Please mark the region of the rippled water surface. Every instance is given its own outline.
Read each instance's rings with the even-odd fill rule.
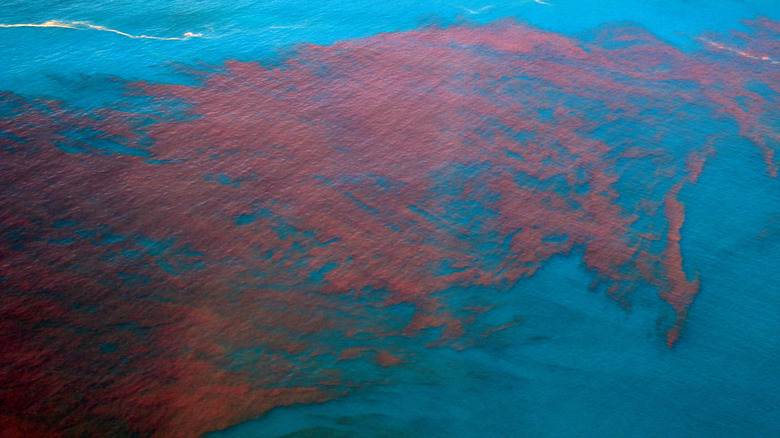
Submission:
[[[7,1],[0,10],[0,274],[0,436],[427,437],[766,437],[780,434],[780,339],[780,180],[780,6],[774,1],[582,1],[202,1],[116,2]]]

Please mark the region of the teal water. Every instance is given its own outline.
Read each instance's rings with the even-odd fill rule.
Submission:
[[[343,436],[570,437],[763,437],[780,436],[780,193],[780,180],[767,178],[761,156],[745,139],[725,137],[696,185],[684,186],[679,198],[687,206],[682,248],[686,272],[699,272],[703,287],[689,313],[685,334],[673,350],[658,341],[660,328],[648,327],[662,303],[637,301],[630,310],[588,289],[594,278],[584,268],[581,252],[551,260],[533,277],[516,284],[510,293],[490,296],[502,313],[492,316],[496,323],[519,322],[482,345],[460,351],[445,347],[426,348],[422,340],[399,338],[397,342],[416,354],[412,365],[383,369],[376,383],[336,401],[274,409],[265,416],[208,436],[220,437]],[[124,0],[95,5],[91,2],[7,1],[0,10],[0,24],[42,23],[49,20],[85,21],[136,36],[179,37],[190,31],[204,36],[172,41],[130,37],[106,31],[23,27],[0,29],[0,89],[32,97],[46,96],[89,108],[116,101],[123,91],[111,78],[172,82],[189,80],[176,72],[176,65],[216,64],[233,59],[271,63],[300,43],[327,44],[340,40],[467,20],[487,22],[511,16],[546,30],[576,35],[603,23],[626,20],[635,21],[683,50],[696,50],[695,36],[707,31],[721,32],[743,28],[741,20],[763,16],[780,21],[780,3],[774,0],[606,1],[549,0],[547,4],[531,1],[341,1],[172,1],[165,4]]]
[[[209,1],[176,0],[161,4],[131,0],[118,0],[106,3],[45,1],[31,2],[15,0],[5,2],[0,14],[0,24],[40,23],[51,20],[88,22],[130,34],[169,38],[182,36],[187,32],[202,34],[204,38],[192,38],[185,41],[165,41],[130,38],[109,32],[48,28],[4,28],[0,57],[5,62],[0,77],[0,89],[26,94],[79,98],[79,92],[93,95],[81,96],[85,104],[93,103],[95,82],[106,76],[152,80],[177,80],[170,72],[171,63],[218,63],[228,59],[249,60],[272,60],[298,43],[328,44],[340,40],[415,28],[421,25],[462,21],[486,22],[507,17],[514,17],[543,29],[574,34],[604,23],[627,20],[641,24],[660,36],[683,46],[696,45],[690,38],[704,31],[723,31],[742,28],[740,20],[761,17],[780,19],[780,6],[775,0],[693,0],[687,1],[635,0],[615,2],[600,0],[559,0],[545,4],[529,0],[498,2],[468,0],[460,1],[300,1]]]
[[[780,433],[780,377],[777,372],[777,360],[780,355],[780,287],[776,268],[780,249],[779,240],[758,237],[780,210],[780,183],[759,177],[763,164],[744,142],[737,141],[710,162],[699,184],[684,190],[681,196],[687,207],[683,253],[687,265],[703,279],[703,287],[691,310],[685,335],[672,351],[657,341],[660,332],[646,323],[658,315],[660,303],[635,301],[629,311],[587,289],[594,278],[583,266],[581,253],[553,259],[531,278],[518,283],[510,293],[495,298],[502,322],[515,319],[521,323],[500,333],[483,346],[458,351],[448,348],[420,350],[413,369],[394,370],[388,380],[404,383],[371,387],[340,400],[317,405],[274,409],[265,417],[209,436],[220,437],[333,436],[516,437],[766,437]],[[780,232],[775,221],[772,232]]]

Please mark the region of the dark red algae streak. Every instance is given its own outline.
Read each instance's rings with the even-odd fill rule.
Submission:
[[[2,95],[0,125],[0,389],[2,436],[128,436],[189,437],[236,424],[277,406],[327,401],[372,378],[355,374],[349,361],[360,361],[370,368],[397,367],[415,360],[396,339],[413,339],[430,328],[440,329],[441,339],[428,345],[464,348],[513,323],[487,326],[478,317],[491,307],[474,296],[463,309],[449,298],[479,285],[502,290],[531,275],[550,257],[583,250],[585,262],[607,294],[629,306],[633,294],[651,290],[672,307],[676,321],[666,329],[668,346],[675,344],[699,285],[683,271],[681,248],[685,210],[678,194],[695,181],[711,149],[734,122],[763,155],[769,174],[776,177],[777,102],[772,93],[758,92],[780,84],[776,60],[778,23],[759,19],[736,52],[728,49],[728,37],[708,36],[701,53],[682,53],[640,28],[609,26],[582,41],[509,22],[387,34],[325,46],[306,46],[277,68],[232,61],[197,86],[133,83],[138,111],[80,111],[63,103]]]

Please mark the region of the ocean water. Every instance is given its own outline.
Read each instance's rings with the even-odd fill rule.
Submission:
[[[780,181],[776,175],[780,137],[780,4],[773,0],[487,1],[174,1],[161,3],[120,0],[109,2],[8,1],[0,11],[1,117],[0,285],[5,353],[1,353],[0,436],[421,437],[768,437],[780,435]]]
[[[47,21],[84,21],[137,36],[142,35],[165,38],[180,38],[188,32],[203,34],[202,38],[166,42],[144,39],[133,39],[102,31],[76,32],[65,29],[16,28],[5,30],[1,54],[7,65],[0,77],[3,89],[23,93],[55,95],[77,87],[63,85],[57,81],[79,81],[82,75],[97,78],[116,76],[127,79],[176,80],[168,67],[176,63],[200,63],[217,64],[226,60],[268,61],[300,43],[327,44],[340,40],[370,36],[378,33],[410,30],[422,25],[463,21],[487,22],[511,16],[546,30],[574,34],[608,23],[628,20],[640,24],[665,39],[686,47],[697,44],[691,39],[705,31],[725,31],[744,28],[740,21],[761,16],[777,20],[780,9],[773,0],[730,1],[623,1],[618,4],[597,0],[552,2],[548,5],[530,0],[503,2],[397,1],[316,2],[254,1],[209,2],[171,1],[163,5],[141,4],[132,0],[119,0],[100,5],[89,2],[71,2],[66,5],[56,1],[8,1],[3,9],[0,24],[43,23]]]

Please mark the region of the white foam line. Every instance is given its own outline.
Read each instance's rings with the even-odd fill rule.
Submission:
[[[203,34],[197,33],[187,32],[181,37],[160,37],[144,35],[133,35],[103,26],[92,24],[86,21],[70,21],[51,20],[41,23],[4,24],[0,24],[0,28],[18,28],[22,27],[45,28],[60,28],[80,30],[93,30],[109,32],[136,39],[171,40],[186,40],[190,38],[205,38]]]
[[[465,7],[464,6],[460,6],[458,7],[466,11],[471,14],[479,14],[489,9],[493,8],[493,5],[489,5],[481,8],[477,10],[473,10]]]
[[[764,61],[768,62],[772,64],[780,64],[780,61],[775,60],[770,57],[766,56],[758,56],[736,48],[727,46],[723,44],[710,40],[706,38],[696,38],[697,40],[702,41],[718,49],[727,51],[738,54],[738,55],[752,59]]]

